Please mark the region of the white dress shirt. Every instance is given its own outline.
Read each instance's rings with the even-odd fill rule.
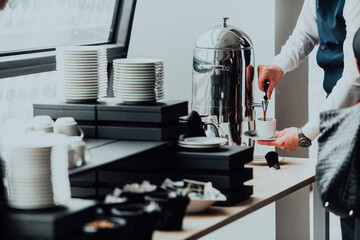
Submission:
[[[338,81],[331,93],[319,108],[315,116],[310,116],[310,120],[303,128],[304,135],[313,140],[320,134],[319,123],[319,118],[320,112],[347,107],[354,105],[360,98],[360,75],[356,67],[352,44],[353,37],[360,25],[360,0],[345,0],[343,14],[346,24],[346,38],[343,45],[344,57],[344,68],[342,77]],[[283,70],[284,74],[292,70],[298,66],[302,60],[306,58],[316,45],[319,44],[319,39],[317,27],[316,8],[316,4],[315,0],[305,0],[304,4],[292,34],[282,48],[280,54],[274,57],[273,64],[277,65]]]

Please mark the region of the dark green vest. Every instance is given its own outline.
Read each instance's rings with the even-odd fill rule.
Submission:
[[[343,56],[343,45],[346,35],[346,30],[345,21],[343,17],[343,9],[345,0],[316,0],[316,7],[318,32],[320,41],[317,56],[317,63],[324,71],[324,76],[323,87],[327,94],[330,94],[337,81],[341,78],[344,66]]]

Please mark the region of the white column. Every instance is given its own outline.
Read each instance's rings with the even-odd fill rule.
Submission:
[[[325,210],[325,209],[322,204],[321,198],[317,188],[317,184],[316,183],[312,185],[314,185],[313,196],[313,218],[314,240],[328,240],[330,239],[329,232],[329,212]]]

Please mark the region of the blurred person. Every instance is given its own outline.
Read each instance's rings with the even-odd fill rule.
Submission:
[[[357,184],[356,183],[359,178],[359,165],[357,163],[359,159],[359,144],[360,110],[359,105],[322,113],[320,118],[321,134],[319,139],[318,160],[318,165],[316,169],[316,179],[319,184],[319,190],[323,200],[327,198],[326,202],[333,202],[332,207],[332,211],[336,212],[341,215],[348,211],[349,216],[341,219],[341,223],[343,239],[349,240],[360,239],[360,219],[358,214],[351,214],[351,211],[346,210],[350,204],[360,204],[355,200],[358,196]],[[360,27],[354,36],[353,43],[353,48],[356,66],[360,76]],[[333,190],[330,189],[332,184]],[[339,202],[335,203],[338,199]],[[355,215],[350,217],[349,215]]]
[[[359,75],[360,73],[360,28],[359,28],[354,36],[353,43],[353,48],[355,60],[357,69],[358,69]]]

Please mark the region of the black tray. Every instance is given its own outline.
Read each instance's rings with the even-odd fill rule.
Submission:
[[[63,102],[55,101],[53,102],[49,102],[45,104],[41,103],[37,103],[33,104],[34,116],[43,115],[48,115],[55,119],[62,117],[73,117],[77,121],[97,121],[96,114],[96,109],[97,103],[85,104],[75,104]]]
[[[148,151],[144,154],[141,154],[137,156],[131,157],[131,161],[118,161],[108,165],[104,166],[101,167],[100,170],[121,171],[121,172],[125,171],[136,172],[154,172],[156,173],[160,172],[163,168],[162,164],[162,160],[159,152],[157,151]]]
[[[238,171],[229,173],[221,173],[219,174],[214,171],[206,173],[191,173],[179,172],[165,173],[165,176],[169,178],[174,181],[179,181],[185,179],[195,180],[205,182],[212,182],[213,187],[220,189],[224,189],[228,190],[236,188],[240,186],[245,182],[253,178],[253,168],[243,168]]]
[[[97,138],[97,127],[92,125],[85,125],[79,124],[79,127],[83,130],[84,134],[84,138],[90,138],[92,139]]]
[[[100,188],[99,191],[99,195],[100,199],[104,199],[107,194],[112,194],[114,192],[114,188]]]
[[[121,103],[111,103],[103,102],[97,105],[98,117],[98,121],[107,121],[130,122],[136,122],[159,123],[163,123],[178,120],[179,117],[184,116],[188,114],[188,101],[163,100],[165,101],[154,102],[156,103],[145,105],[129,105]]]
[[[147,140],[160,141],[176,139],[187,130],[187,123],[181,123],[177,122],[171,125],[159,127],[144,127],[128,126],[130,125],[124,126],[118,126],[120,125],[112,126],[97,126],[97,138],[112,139],[135,140]]]
[[[73,187],[94,187],[96,184],[97,179],[95,170],[91,172],[87,173],[85,173],[73,176],[70,176],[69,181],[70,179],[70,185]]]
[[[97,191],[95,187],[87,187],[71,186],[71,194],[72,198],[92,199],[97,199],[98,195],[97,196]]]
[[[194,152],[181,150],[169,154],[165,157],[164,164],[165,168],[172,168],[195,169],[209,170],[228,171],[233,171],[244,167],[244,163],[245,164],[253,160],[253,147],[229,146],[223,146],[220,148],[215,150],[209,151]]]
[[[3,210],[5,222],[5,233],[11,237],[5,239],[46,239],[50,240],[61,239],[65,239],[68,237],[81,231],[84,224],[95,217],[95,210],[96,202],[92,200],[71,200],[66,207],[62,207],[40,210],[22,210],[24,211],[9,209]]]
[[[160,174],[159,173],[149,172],[143,172],[117,171],[100,170],[98,174],[99,183],[99,187],[100,186],[107,188],[116,187],[121,187],[126,184],[137,183],[141,183],[145,180],[149,181],[151,184],[160,185],[162,182],[162,178]]]

